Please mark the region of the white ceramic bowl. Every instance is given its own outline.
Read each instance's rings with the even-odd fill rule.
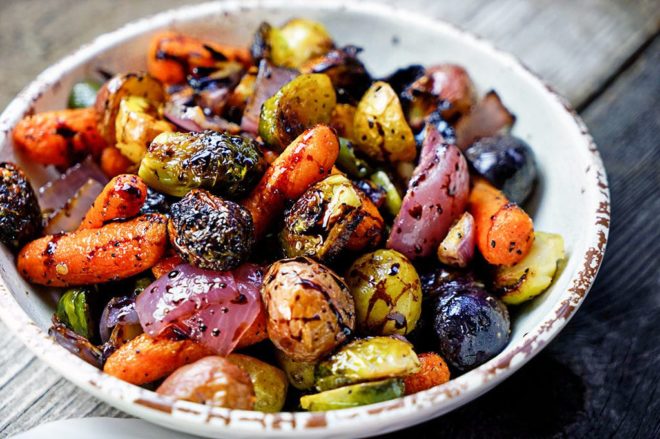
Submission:
[[[326,413],[285,413],[271,414],[212,408],[185,402],[174,403],[153,393],[106,375],[56,345],[46,334],[54,306],[53,296],[24,282],[16,271],[11,254],[4,251],[0,254],[0,316],[17,336],[44,361],[72,382],[104,401],[131,414],[174,429],[205,436],[243,437],[266,436],[367,436],[401,428],[444,414],[488,391],[531,359],[559,332],[580,305],[593,282],[603,256],[609,225],[609,196],[604,169],[596,148],[583,123],[561,98],[511,56],[494,48],[491,44],[443,22],[405,10],[372,3],[350,1],[252,0],[206,4],[169,11],[102,36],[47,70],[19,94],[0,117],[0,160],[14,160],[10,134],[14,125],[28,112],[64,108],[71,84],[94,73],[98,67],[115,73],[144,69],[148,39],[155,31],[168,28],[229,43],[246,45],[262,19],[278,24],[293,16],[303,16],[322,21],[340,44],[353,43],[365,48],[361,58],[376,76],[411,63],[431,64],[448,61],[465,65],[481,92],[494,88],[517,117],[514,133],[531,143],[542,175],[532,210],[537,229],[559,233],[564,237],[569,261],[549,291],[515,312],[511,342],[502,353],[484,365],[448,383],[414,395],[374,405]],[[37,186],[49,177],[41,167],[23,163]]]

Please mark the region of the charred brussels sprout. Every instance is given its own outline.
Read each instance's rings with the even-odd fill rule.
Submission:
[[[414,159],[417,153],[413,133],[406,120],[398,97],[389,84],[380,81],[373,84],[364,95],[358,104],[354,120],[354,134],[358,148],[362,153],[375,160],[393,163],[401,161],[410,161]]]
[[[356,384],[301,397],[300,404],[303,409],[310,411],[320,411],[335,410],[354,407],[376,403],[398,398],[404,395],[405,387],[402,379],[387,379],[385,380]]]
[[[151,187],[167,194],[182,197],[193,188],[205,188],[230,198],[236,198],[249,191],[258,180],[266,168],[266,164],[258,144],[249,138],[210,131],[198,133],[163,133],[154,139],[140,165],[139,176]]]
[[[0,164],[0,241],[12,249],[17,249],[28,241],[37,237],[43,228],[41,213],[36,195],[23,171],[16,165],[5,162]]]
[[[268,335],[275,346],[293,360],[311,362],[315,361],[330,353],[350,336],[354,328],[355,314],[353,299],[343,281],[329,269],[308,258],[281,260],[272,265],[264,277],[262,295],[268,314]]]
[[[297,77],[283,87],[274,95],[265,101],[261,109],[259,124],[259,134],[264,140],[268,144],[278,151],[282,150],[307,129],[319,124],[326,124],[330,122],[331,116],[336,103],[336,97],[334,89],[328,76],[323,74],[306,74]]]
[[[182,199],[171,206],[171,216],[168,226],[170,241],[182,258],[198,268],[224,271],[237,267],[248,257],[254,244],[254,233],[252,219],[249,212],[238,204],[217,197],[204,190],[197,189],[190,192]]]
[[[389,378],[405,377],[418,371],[420,367],[420,362],[410,343],[399,338],[387,337],[372,337],[353,341],[343,347],[326,360],[318,364],[316,371],[316,386],[319,391],[327,390],[351,384],[367,381],[372,381]]]
[[[480,139],[465,150],[465,155],[474,170],[499,189],[501,189],[510,200],[518,204],[523,203],[532,192],[537,175],[537,171],[533,152],[527,143],[520,139],[511,135],[499,135]]]
[[[96,333],[95,329],[96,325],[92,313],[92,305],[89,303],[94,301],[93,296],[94,293],[90,290],[85,288],[74,288],[66,291],[59,299],[55,315],[59,321],[79,335],[90,340]]]
[[[346,248],[358,250],[366,246],[374,246],[379,244],[384,223],[373,203],[343,175],[333,175],[310,187],[286,214],[284,228],[280,235],[280,241],[287,257],[308,256],[321,260],[331,260]]]
[[[176,201],[177,199],[157,191],[148,186],[147,191],[147,196],[143,205],[140,211],[140,215],[152,213],[159,213],[169,216],[170,207],[172,203]]]
[[[407,334],[413,330],[421,314],[422,296],[420,279],[414,267],[405,256],[393,250],[382,249],[371,253],[364,255],[354,262],[347,272],[346,280],[355,301],[358,328],[364,333],[374,335]]]

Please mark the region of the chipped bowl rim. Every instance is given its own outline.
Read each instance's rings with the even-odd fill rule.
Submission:
[[[17,95],[0,116],[0,145],[7,145],[12,129],[44,91],[54,86],[75,65],[82,64],[116,44],[170,24],[225,12],[231,13],[254,8],[277,9],[281,6],[366,13],[384,18],[395,16],[432,26],[453,37],[489,53],[525,79],[529,85],[539,89],[551,105],[566,118],[581,140],[576,147],[588,149],[588,191],[592,191],[592,216],[594,227],[585,232],[583,243],[570,257],[582,260],[580,269],[571,274],[566,291],[550,312],[515,344],[511,343],[502,353],[483,365],[447,383],[422,392],[377,404],[329,412],[284,412],[268,414],[257,412],[214,408],[182,401],[175,401],[107,375],[62,348],[32,320],[18,303],[2,278],[9,275],[7,267],[0,267],[0,317],[17,337],[40,358],[62,375],[89,393],[130,414],[173,429],[206,436],[228,434],[237,437],[248,437],[258,434],[285,437],[294,435],[315,436],[344,436],[371,435],[399,429],[446,413],[478,397],[512,374],[544,348],[561,330],[575,313],[594,282],[603,257],[608,236],[610,215],[609,192],[605,170],[596,146],[583,121],[563,98],[512,55],[498,49],[491,43],[454,25],[433,17],[424,16],[396,6],[368,1],[242,0],[229,0],[224,2],[206,3],[169,10],[131,23],[97,38],[47,69]]]

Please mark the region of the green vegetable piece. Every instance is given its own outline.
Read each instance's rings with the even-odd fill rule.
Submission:
[[[383,189],[386,194],[385,205],[386,211],[393,216],[397,215],[401,207],[402,199],[397,189],[391,181],[387,173],[381,170],[380,170],[371,175],[370,180],[375,184]]]
[[[330,36],[325,28],[321,23],[307,19],[296,18],[289,21],[280,28],[269,28],[267,34],[270,51],[271,60],[275,65],[279,66],[299,69],[305,62],[315,57],[323,55],[333,48],[334,44]]]
[[[346,172],[351,176],[355,178],[365,178],[374,172],[373,171],[367,162],[359,158],[355,154],[355,150],[352,142],[344,138],[340,138],[340,148],[338,158],[336,164],[340,169]]]
[[[102,85],[95,81],[91,81],[82,81],[74,84],[69,95],[67,107],[73,109],[91,107],[95,105],[97,93]]]
[[[261,110],[259,124],[259,133],[263,140],[277,151],[281,151],[307,129],[319,124],[329,124],[332,112],[336,104],[336,96],[334,88],[329,77],[324,74],[306,74],[297,77],[285,85],[274,95],[264,102]]]
[[[315,385],[319,391],[329,390],[346,385],[389,378],[402,378],[418,371],[420,367],[420,362],[410,343],[400,339],[389,337],[372,337],[368,338],[355,340],[346,345],[326,360],[317,365]]]
[[[266,164],[259,146],[254,140],[244,137],[209,131],[197,133],[166,132],[159,135],[152,141],[140,165],[138,174],[150,187],[170,195],[182,197],[195,188],[205,188],[228,198],[236,199],[252,189],[265,170]]]
[[[90,300],[91,290],[83,288],[74,288],[66,291],[59,299],[56,310],[56,316],[59,321],[79,335],[91,340],[95,333],[95,326],[94,321],[91,315]]]
[[[357,329],[366,334],[373,335],[409,334],[414,328],[421,314],[422,293],[420,279],[414,267],[406,257],[397,251],[388,249],[382,249],[366,254],[356,260],[347,272],[345,279],[355,301]]]
[[[501,266],[497,268],[494,278],[493,287],[502,293],[501,300],[508,305],[516,305],[532,299],[547,289],[551,284],[560,264],[565,258],[563,237],[557,234],[535,231],[535,237],[533,245],[527,255],[520,261],[512,266]]]
[[[402,380],[398,379],[388,379],[386,380],[356,384],[301,397],[300,404],[303,409],[310,411],[325,411],[349,408],[381,402],[397,398],[403,396],[405,388]]]
[[[290,384],[296,388],[303,391],[312,389],[314,387],[315,379],[315,372],[316,362],[299,361],[293,360],[284,353],[282,351],[276,350],[276,358],[278,363],[285,373]]]

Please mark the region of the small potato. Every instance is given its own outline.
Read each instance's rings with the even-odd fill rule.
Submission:
[[[128,158],[134,163],[139,164],[144,156],[151,141],[163,132],[171,132],[175,130],[169,122],[159,119],[158,110],[157,106],[152,102],[144,98],[136,96],[130,96],[125,98],[120,102],[119,109],[115,122],[116,140],[116,146],[123,155]]]
[[[246,355],[233,353],[226,358],[234,364],[238,366],[249,375],[253,384],[256,397],[254,405],[254,410],[264,412],[272,413],[280,411],[284,405],[286,398],[288,383],[285,373],[278,368],[252,357]]]
[[[421,314],[422,295],[420,279],[414,267],[405,256],[393,250],[382,249],[364,255],[354,262],[347,272],[346,280],[355,301],[358,328],[364,333],[370,335],[385,335],[398,334],[405,335],[414,329]]]
[[[411,161],[415,159],[416,149],[413,133],[405,118],[398,96],[389,84],[381,81],[374,83],[367,91],[358,104],[354,119],[353,135],[361,152],[375,160],[393,163],[401,161]]]
[[[249,375],[238,366],[225,358],[216,356],[210,356],[178,369],[161,384],[156,391],[159,394],[173,397],[176,399],[189,401],[212,406],[246,410],[252,410],[255,403],[255,391]]]
[[[268,325],[268,334],[274,345],[294,360],[301,361],[314,361],[326,355],[347,339],[354,329],[355,321],[355,312],[353,299],[343,281],[328,268],[306,257],[282,260],[272,265],[264,277],[262,294],[269,318]]]

